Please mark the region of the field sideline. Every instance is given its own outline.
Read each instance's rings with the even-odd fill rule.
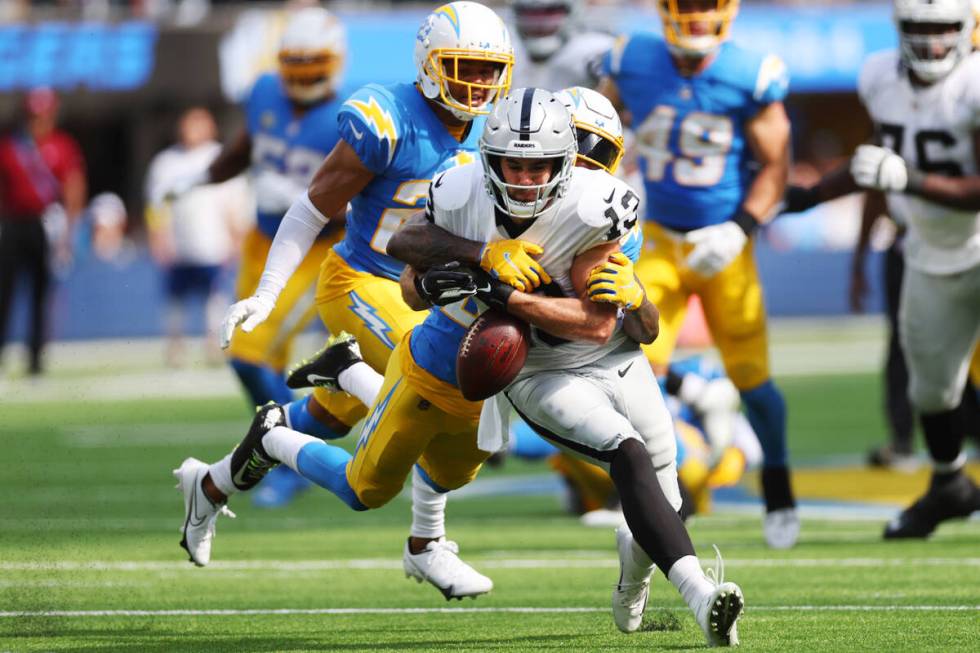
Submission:
[[[0,439],[7,457],[0,495],[0,651],[594,651],[691,650],[703,647],[702,636],[676,593],[659,572],[653,583],[644,632],[623,636],[613,625],[608,602],[617,574],[613,533],[607,529],[589,529],[563,513],[545,465],[511,461],[500,470],[486,470],[470,492],[450,500],[448,526],[464,557],[496,581],[491,596],[449,604],[433,588],[405,580],[399,559],[409,520],[409,503],[401,497],[382,510],[354,514],[324,492],[310,492],[282,512],[261,511],[239,497],[231,505],[238,519],[220,519],[211,567],[194,569],[178,546],[181,505],[170,472],[187,454],[210,460],[225,453],[249,421],[240,397],[227,393],[195,399],[156,399],[152,383],[122,397],[94,397],[91,389],[123,372],[164,378],[177,387],[226,373],[197,367],[184,372],[139,368],[139,358],[122,355],[104,362],[78,359],[32,389],[9,372],[4,381]],[[742,584],[748,607],[740,626],[744,651],[974,651],[980,627],[980,520],[944,525],[929,542],[884,543],[880,538],[883,520],[924,486],[926,475],[872,475],[858,465],[862,452],[882,438],[876,368],[853,371],[819,369],[780,374],[790,408],[791,451],[805,469],[799,479],[805,519],[799,547],[786,553],[764,549],[752,481],[716,502],[716,513],[694,520],[691,535],[706,567],[714,564],[712,543],[724,554],[726,577]],[[779,346],[831,350],[817,329]],[[73,387],[78,391],[42,401],[31,395]]]

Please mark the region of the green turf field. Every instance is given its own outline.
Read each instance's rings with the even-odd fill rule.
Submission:
[[[612,530],[584,528],[561,512],[556,496],[496,496],[450,500],[448,524],[466,559],[496,581],[493,594],[473,601],[447,603],[434,588],[405,580],[400,567],[401,546],[409,524],[409,502],[400,498],[379,512],[353,513],[323,491],[311,492],[285,511],[260,511],[240,497],[231,504],[239,519],[220,519],[212,567],[192,568],[177,545],[183,508],[169,471],[189,454],[209,461],[231,449],[248,422],[241,399],[73,401],[70,394],[60,402],[0,401],[0,441],[6,458],[0,486],[0,651],[542,651],[682,650],[702,647],[702,636],[674,589],[659,575],[652,584],[648,631],[626,636],[615,630],[609,609],[610,592],[617,576]],[[798,548],[786,553],[763,548],[758,516],[742,510],[697,519],[691,533],[705,565],[713,561],[712,544],[717,544],[726,558],[726,576],[742,585],[748,606],[740,627],[744,650],[791,651],[977,651],[980,640],[980,521],[944,525],[930,542],[882,543],[882,519],[808,519]],[[863,452],[882,437],[876,374],[794,377],[781,381],[790,406],[792,449],[799,462],[824,466],[831,457]],[[524,476],[545,474],[545,466],[519,463],[480,476],[519,484]]]

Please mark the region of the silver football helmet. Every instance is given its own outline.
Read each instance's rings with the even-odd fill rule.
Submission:
[[[899,34],[901,55],[904,62],[919,78],[926,82],[935,82],[949,74],[972,49],[972,40],[976,22],[972,0],[895,0],[894,17]]]
[[[567,189],[575,163],[577,148],[576,132],[570,114],[558,97],[544,89],[526,88],[516,90],[495,105],[488,118],[479,143],[487,190],[498,209],[514,218],[523,219],[537,218],[555,209]],[[551,160],[552,167],[548,179],[538,185],[507,183],[503,166],[505,159],[528,159]],[[517,198],[533,190],[533,198],[524,199]]]

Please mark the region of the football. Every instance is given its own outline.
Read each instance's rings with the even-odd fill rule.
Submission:
[[[528,323],[507,313],[489,310],[476,319],[462,340],[457,354],[456,371],[460,390],[465,398],[472,401],[484,400],[499,392],[512,382],[522,368],[527,356],[530,336]]]

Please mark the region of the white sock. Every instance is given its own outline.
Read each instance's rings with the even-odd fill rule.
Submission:
[[[714,590],[714,586],[705,575],[697,556],[689,555],[681,558],[672,565],[667,575],[669,580],[678,590],[689,607],[696,612],[703,600],[704,596],[708,594]]]
[[[438,538],[445,536],[445,508],[447,501],[447,494],[436,492],[422,479],[417,467],[413,467],[412,478],[412,509],[413,517],[410,532],[410,536],[424,538]]]
[[[297,458],[300,451],[303,447],[312,442],[323,442],[319,439],[283,426],[276,426],[262,437],[262,446],[270,456],[298,472],[297,465]]]
[[[214,484],[222,493],[229,497],[239,491],[232,481],[232,477],[231,464],[232,454],[228,453],[225,457],[209,466],[209,473]]]
[[[362,361],[352,365],[338,375],[338,383],[342,389],[355,397],[365,405],[369,407],[373,405],[378,394],[383,384],[384,376],[376,371],[366,363]]]

